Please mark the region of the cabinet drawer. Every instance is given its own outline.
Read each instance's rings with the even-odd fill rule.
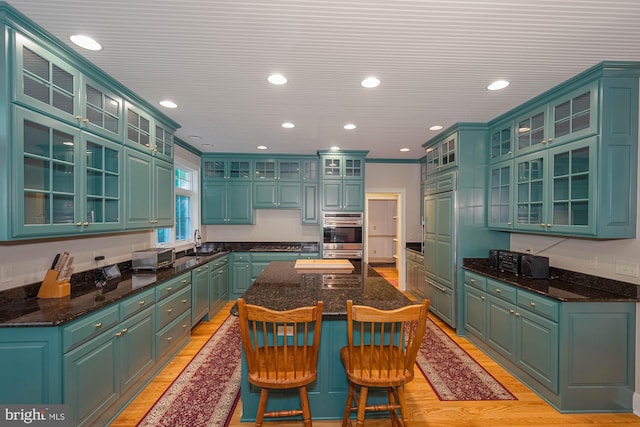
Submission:
[[[559,303],[557,301],[522,290],[517,290],[517,305],[522,308],[547,318],[557,323],[559,319]]]
[[[493,295],[504,300],[516,304],[516,288],[501,282],[488,278],[486,278],[487,286],[486,290],[488,294]]]
[[[125,300],[125,301],[120,304],[120,319],[123,320],[144,309],[152,306],[155,302],[155,293],[154,289],[149,289]]]
[[[103,332],[113,327],[119,323],[119,313],[118,304],[114,305],[87,316],[63,328],[63,353],[85,342]]]
[[[159,301],[167,296],[175,294],[178,291],[191,283],[191,273],[189,272],[184,274],[173,279],[167,281],[155,287],[156,293],[156,300]]]
[[[236,253],[233,256],[233,261],[236,262],[250,262],[250,254]]]
[[[415,252],[410,250],[406,250],[406,260],[415,262],[416,260],[417,255]]]
[[[228,265],[228,258],[229,257],[225,256],[222,258],[210,261],[208,265],[210,270],[214,270],[223,266]]]
[[[189,286],[179,291],[174,295],[156,304],[157,324],[157,330],[159,330],[178,317],[183,313],[191,308],[192,295],[191,292],[191,287]]]
[[[464,274],[464,283],[472,287],[482,290],[487,290],[487,278],[485,277],[471,272],[465,271]]]
[[[166,356],[170,354],[172,350],[178,347],[189,339],[191,327],[191,311],[188,310],[162,330],[156,334],[156,352],[158,360],[162,360]]]

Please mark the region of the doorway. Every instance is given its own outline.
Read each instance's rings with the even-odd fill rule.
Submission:
[[[366,203],[365,214],[365,236],[364,259],[368,264],[394,268],[397,272],[399,290],[405,288],[404,277],[404,197],[404,189],[377,189],[366,193],[365,198]]]

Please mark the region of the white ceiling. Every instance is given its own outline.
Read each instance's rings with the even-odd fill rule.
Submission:
[[[434,123],[447,127],[457,122],[485,122],[603,60],[640,61],[640,0],[251,0],[8,0],[10,4],[57,37],[69,44],[69,35],[80,33],[92,36],[104,46],[100,53],[73,48],[152,104],[169,97],[180,106],[174,110],[162,110],[183,126],[176,135],[202,151],[256,153],[256,145],[268,145],[268,152],[309,154],[336,145],[343,149],[370,150],[369,158],[417,159],[423,155],[421,145],[439,132],[427,130]],[[284,86],[271,86],[265,79],[273,72],[282,72],[290,81]],[[511,85],[503,91],[489,92],[485,87],[495,79],[510,79]],[[359,81],[372,74],[383,82],[377,89],[363,89]],[[288,120],[297,125],[288,131],[279,125]],[[342,128],[349,121],[359,126],[351,132]],[[412,151],[400,153],[402,146]]]

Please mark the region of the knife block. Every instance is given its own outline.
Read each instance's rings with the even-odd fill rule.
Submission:
[[[39,298],[61,298],[70,295],[70,282],[59,282],[57,281],[59,274],[59,272],[49,269],[46,274],[44,279],[39,289],[37,296]]]

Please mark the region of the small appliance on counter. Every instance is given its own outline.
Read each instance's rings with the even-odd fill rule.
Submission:
[[[489,265],[501,271],[534,279],[549,279],[549,258],[528,253],[524,253],[506,250],[491,249],[489,252]]]
[[[175,252],[173,248],[152,248],[132,252],[132,269],[135,271],[154,271],[173,266],[175,259]]]

